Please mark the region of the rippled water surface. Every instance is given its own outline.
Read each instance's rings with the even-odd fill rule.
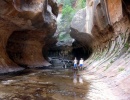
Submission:
[[[0,99],[3,100],[88,100],[84,97],[86,97],[88,91],[89,85],[90,84],[82,79],[82,78],[77,71],[74,71],[70,69],[61,70],[55,69],[29,69],[29,70],[20,74],[14,75],[6,75],[0,76]]]

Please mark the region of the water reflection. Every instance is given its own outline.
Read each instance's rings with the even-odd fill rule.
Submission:
[[[79,83],[83,84],[83,80],[81,76],[79,76]]]
[[[83,84],[83,79],[81,75],[79,75],[77,71],[74,71],[73,78],[73,82],[75,85],[79,83],[82,84]]]
[[[11,76],[7,76],[7,79],[4,75],[3,78],[0,82],[0,100],[87,100],[83,98],[86,96],[86,95],[88,91],[89,85],[86,81],[83,81],[82,76],[79,75],[78,71],[66,70],[33,70],[29,73],[24,75]],[[1,77],[2,79],[2,76]]]

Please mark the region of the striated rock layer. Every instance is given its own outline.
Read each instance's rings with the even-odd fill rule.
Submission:
[[[88,73],[89,72],[90,72],[94,73],[100,77],[98,78],[104,78],[107,82],[113,86],[115,90],[119,90],[115,94],[117,97],[118,95],[121,100],[129,100],[130,98],[130,89],[128,86],[130,83],[130,1],[126,0],[87,0],[87,5],[85,9],[80,11],[77,13],[72,21],[71,26],[71,36],[82,43],[82,45],[87,46],[89,45],[93,50],[93,53],[90,58],[85,61],[85,66],[87,66]],[[85,33],[84,38],[82,34],[82,33]],[[85,48],[87,52],[87,50],[89,49]],[[84,23],[79,23],[82,22]]]
[[[57,4],[55,0],[1,0],[0,7],[0,33],[1,37],[0,48],[1,52],[0,53],[0,73],[6,73],[20,70],[24,69],[18,66],[19,65],[23,65],[29,67],[39,67],[48,66],[49,64],[44,58],[42,55],[42,50],[43,52],[46,44],[46,38],[51,38],[55,32],[57,26],[56,23],[56,18],[58,14],[58,8]]]

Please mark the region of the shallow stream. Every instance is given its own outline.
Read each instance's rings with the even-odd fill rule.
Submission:
[[[86,97],[87,94],[89,89],[89,83],[83,80],[82,77],[83,76],[80,76],[78,71],[75,71],[71,69],[29,69],[25,71],[18,74],[0,76],[0,100],[87,100]]]

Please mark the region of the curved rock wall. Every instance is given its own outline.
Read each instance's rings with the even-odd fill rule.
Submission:
[[[56,30],[57,25],[56,24],[56,18],[58,14],[58,8],[57,4],[55,0],[1,0],[0,7],[0,26],[1,43],[0,41],[1,46],[0,47],[1,51],[0,56],[1,56],[0,63],[0,73],[6,73],[20,70],[24,69],[18,66],[19,65],[25,65],[28,67],[37,67],[46,66],[50,64],[43,58],[42,54],[42,50],[43,52],[45,47],[46,42],[46,38],[51,38],[54,34]]]
[[[99,78],[104,78],[109,84],[113,85],[114,89],[117,89],[121,91],[117,95],[121,96],[120,98],[126,99],[124,100],[129,100],[130,98],[130,89],[127,84],[130,84],[130,35],[130,19],[129,21],[130,10],[129,5],[130,7],[130,2],[127,0],[87,0],[87,4],[86,11],[86,16],[77,14],[78,17],[74,17],[74,18],[71,25],[71,36],[85,45],[89,45],[88,44],[92,47],[94,52],[93,53],[91,57],[85,61],[85,66],[87,66],[87,68],[88,72],[97,73],[95,74],[99,76]],[[81,31],[84,27],[84,33],[86,33],[86,36],[84,34],[84,39],[86,38],[86,41],[88,41],[88,36],[91,36],[91,41],[93,42],[88,42],[86,43],[82,41],[82,33]],[[83,21],[87,22],[80,28],[73,24],[74,23],[73,21],[80,23],[78,19],[82,19],[82,23]],[[77,33],[73,31],[73,30],[77,30]],[[78,34],[78,36],[75,35]]]
[[[12,60],[11,61],[6,51],[6,47],[7,41],[12,32],[18,27],[16,26],[12,23],[8,23],[8,21],[2,18],[0,18],[0,24],[1,22],[0,26],[1,30],[0,28],[0,52],[1,50],[0,55],[0,72],[2,73],[16,71],[17,71],[24,69],[17,66],[19,65],[15,64]]]

